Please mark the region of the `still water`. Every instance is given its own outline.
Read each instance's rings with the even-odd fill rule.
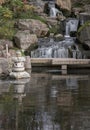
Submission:
[[[40,72],[32,72],[30,80],[7,81],[0,81],[0,130],[90,130],[90,74],[74,74],[62,75],[59,73],[54,73],[48,72],[50,73]]]

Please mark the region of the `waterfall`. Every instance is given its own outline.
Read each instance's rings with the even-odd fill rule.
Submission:
[[[47,48],[46,55],[48,58],[52,58],[52,48],[49,48],[48,50]]]
[[[34,58],[39,58],[37,57],[42,58],[52,58],[52,48],[51,47],[49,48],[39,48],[31,52],[31,57]]]
[[[58,58],[68,58],[68,50],[64,48],[60,48],[58,51]]]
[[[83,58],[82,54],[78,47],[78,45],[74,44],[74,46],[75,47],[71,48],[72,58],[81,59]],[[70,47],[69,48],[70,50]]]
[[[49,2],[50,13],[50,17],[51,17],[55,18],[57,14],[58,13],[62,14],[62,12],[58,10],[55,6],[55,2],[51,1],[53,2]]]
[[[65,33],[65,37],[70,37],[70,32],[76,32],[78,27],[78,23],[79,23],[78,19],[68,19],[70,20],[66,21],[66,26]]]
[[[59,42],[55,42],[53,37],[54,37],[52,33],[49,38],[47,39],[49,40],[45,39],[40,42],[39,41],[39,45],[38,49],[35,50],[31,52],[31,57],[34,58],[73,58],[80,59],[82,58],[82,54],[79,49],[77,44],[75,42],[75,38],[70,36],[70,32],[76,32],[77,30],[78,24],[78,20],[76,19],[69,19],[66,23],[66,31],[64,40],[63,40]]]
[[[70,37],[70,25],[67,21],[66,26],[65,37]]]
[[[54,7],[51,7],[50,12],[50,17],[54,17],[55,18],[57,14],[58,12],[59,14],[59,10]]]
[[[74,50],[72,50],[72,58],[76,58],[77,56],[77,52]]]
[[[82,54],[78,47],[74,42],[74,41],[69,38],[70,39],[67,39],[63,41],[59,42],[55,42],[55,41],[51,39],[48,43],[46,41],[46,46],[44,45],[45,46],[41,46],[37,49],[33,51],[31,51],[31,57],[34,58],[69,58],[70,57],[71,58],[82,59]],[[48,47],[47,44],[50,44]]]
[[[63,47],[60,48],[52,46],[48,48],[44,47],[45,48],[39,48],[31,52],[31,57],[34,58],[68,58],[68,49],[66,49]]]
[[[56,10],[53,6],[50,10],[50,17],[56,17]]]

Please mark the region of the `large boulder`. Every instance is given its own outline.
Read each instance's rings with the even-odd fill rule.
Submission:
[[[27,19],[19,19],[17,23],[18,28],[21,30],[29,30],[31,34],[32,33],[35,34],[39,37],[43,37],[47,35],[49,31],[49,29],[46,24],[40,21],[41,20]]]
[[[64,9],[68,11],[71,11],[71,0],[56,0],[56,4],[61,8],[59,9]]]
[[[82,26],[82,27],[78,34],[78,38],[80,42],[87,46],[88,49],[90,49],[90,25],[88,26],[84,26],[86,25]]]
[[[85,45],[87,46],[84,46],[88,49],[90,49],[90,13],[86,12],[82,13],[79,14],[79,19],[81,26],[78,31],[78,35],[76,36],[78,36],[78,40]]]
[[[29,34],[31,33],[27,30],[28,31],[18,31],[15,36],[14,38],[16,46],[21,49],[26,50],[29,48],[31,47],[29,46],[34,46],[38,44],[36,44],[38,41],[36,34]]]

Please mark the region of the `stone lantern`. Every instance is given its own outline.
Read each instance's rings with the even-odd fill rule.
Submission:
[[[24,65],[25,61],[25,57],[22,56],[20,51],[17,51],[16,53],[16,57],[13,57],[12,60],[13,63],[12,68],[12,72],[10,73],[10,77],[16,79],[26,78],[30,78],[30,74],[25,71],[25,66]]]

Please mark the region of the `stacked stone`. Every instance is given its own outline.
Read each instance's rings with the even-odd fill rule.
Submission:
[[[10,73],[10,77],[13,78],[17,79],[24,78],[29,78],[30,76],[30,74],[25,71],[25,65],[24,67],[25,57],[21,56],[21,52],[19,51],[16,52],[16,57],[13,57],[12,60],[13,64],[12,68],[12,72]]]

